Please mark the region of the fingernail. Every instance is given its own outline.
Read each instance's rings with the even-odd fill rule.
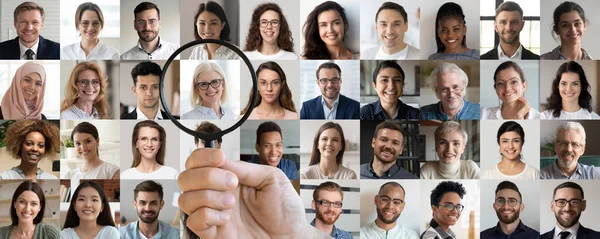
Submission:
[[[222,204],[226,207],[230,207],[234,202],[235,200],[233,196],[229,194],[226,193],[221,196],[221,198]]]
[[[229,214],[230,213],[224,212],[219,212],[219,218],[223,221],[228,221],[230,217]]]
[[[232,188],[232,189],[237,187],[237,180],[235,176],[231,173],[226,173],[226,185],[228,188]]]

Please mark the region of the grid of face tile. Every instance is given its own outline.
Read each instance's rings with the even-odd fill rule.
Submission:
[[[234,229],[237,237],[280,236],[278,228],[303,228],[304,237],[317,237],[318,230],[337,238],[540,238],[600,238],[599,213],[597,181],[600,177],[600,149],[594,146],[600,134],[600,63],[594,59],[600,52],[592,43],[600,37],[600,21],[591,11],[600,8],[600,1],[524,0],[387,1],[383,0],[306,0],[132,1],[2,0],[0,8],[0,172],[0,238],[33,223],[47,231],[40,238],[60,237],[133,238],[160,234],[162,238],[197,238],[185,225],[187,216],[180,208],[182,189],[203,187],[217,193],[226,193],[217,182],[226,170],[236,173],[242,186],[234,191],[236,207],[227,213],[247,226]],[[227,164],[201,172],[191,163],[208,143],[222,151]],[[201,133],[215,133],[228,129],[243,117],[249,118],[240,127],[210,142],[187,134],[170,121],[168,112],[185,127]],[[180,47],[201,38],[225,41],[244,52],[252,69],[234,51],[220,44],[194,44],[174,54]],[[220,210],[204,204],[195,217],[208,217]],[[221,203],[207,193],[192,197],[202,203]],[[94,233],[81,226],[102,217]],[[207,229],[205,238],[233,236],[228,230],[212,236]],[[244,193],[257,187],[256,198]],[[282,171],[288,179],[275,184]],[[159,83],[164,75],[161,101]],[[256,178],[264,179],[260,185],[250,181]],[[242,177],[247,170],[253,177]]]

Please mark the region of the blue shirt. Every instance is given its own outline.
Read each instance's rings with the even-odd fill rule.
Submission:
[[[600,167],[598,167],[577,163],[577,166],[574,172],[569,176],[563,175],[557,165],[557,161],[545,167],[540,170],[540,179],[572,179],[570,180],[578,179],[600,179]]]
[[[152,238],[163,239],[179,239],[180,235],[179,230],[175,228],[170,226],[168,223],[158,220],[158,233]],[[124,227],[120,227],[120,239],[139,239],[138,221],[131,223]]]
[[[366,105],[361,108],[360,112],[360,116],[361,120],[383,120],[390,119],[385,112],[381,104],[380,100]],[[414,108],[406,104],[399,100],[397,102],[398,108],[398,112],[394,120],[402,119],[406,119],[419,120],[420,118],[420,113],[419,109]]]
[[[277,168],[281,169],[290,180],[294,180],[298,179],[298,171],[295,163],[291,160],[283,158],[281,158],[281,159],[277,167]],[[257,157],[253,157],[252,159],[247,162],[258,164],[261,164],[260,159]]]
[[[421,114],[421,120],[450,120],[447,114],[443,112],[441,102],[438,103],[427,105],[420,108]],[[472,103],[463,99],[463,105],[461,109],[455,117],[454,120],[480,120],[480,105],[476,103]]]
[[[334,102],[333,106],[330,110],[326,103],[324,99],[324,96],[321,97],[321,103],[323,107],[323,110],[325,117],[326,120],[335,120],[336,118],[337,110],[339,102],[339,97],[340,99],[339,93],[335,101]]]
[[[517,227],[513,233],[507,236],[501,229],[499,223],[494,227],[493,227],[481,232],[480,237],[482,239],[539,239],[541,234],[537,231],[525,225],[520,221]]]
[[[333,224],[333,229],[331,234],[330,236],[335,238],[338,239],[353,239],[353,237],[349,232],[339,229],[334,225]],[[313,219],[311,223],[311,226],[315,227],[315,220],[317,219]]]

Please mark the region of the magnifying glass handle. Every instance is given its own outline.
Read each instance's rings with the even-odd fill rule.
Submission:
[[[215,148],[214,141],[215,140],[211,140],[209,141],[204,141],[204,147],[207,148]]]

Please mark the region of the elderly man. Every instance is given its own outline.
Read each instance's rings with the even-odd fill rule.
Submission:
[[[585,152],[586,138],[585,130],[581,124],[577,122],[566,122],[557,127],[554,148],[558,159],[552,164],[541,169],[540,176],[543,179],[596,179],[600,178],[600,168],[582,164],[578,162],[579,157]]]
[[[472,103],[464,99],[466,92],[466,88],[468,84],[468,78],[465,72],[455,64],[446,62],[438,65],[433,71],[429,79],[432,88],[440,102],[421,107],[421,120],[480,120],[480,105],[476,103]]]

